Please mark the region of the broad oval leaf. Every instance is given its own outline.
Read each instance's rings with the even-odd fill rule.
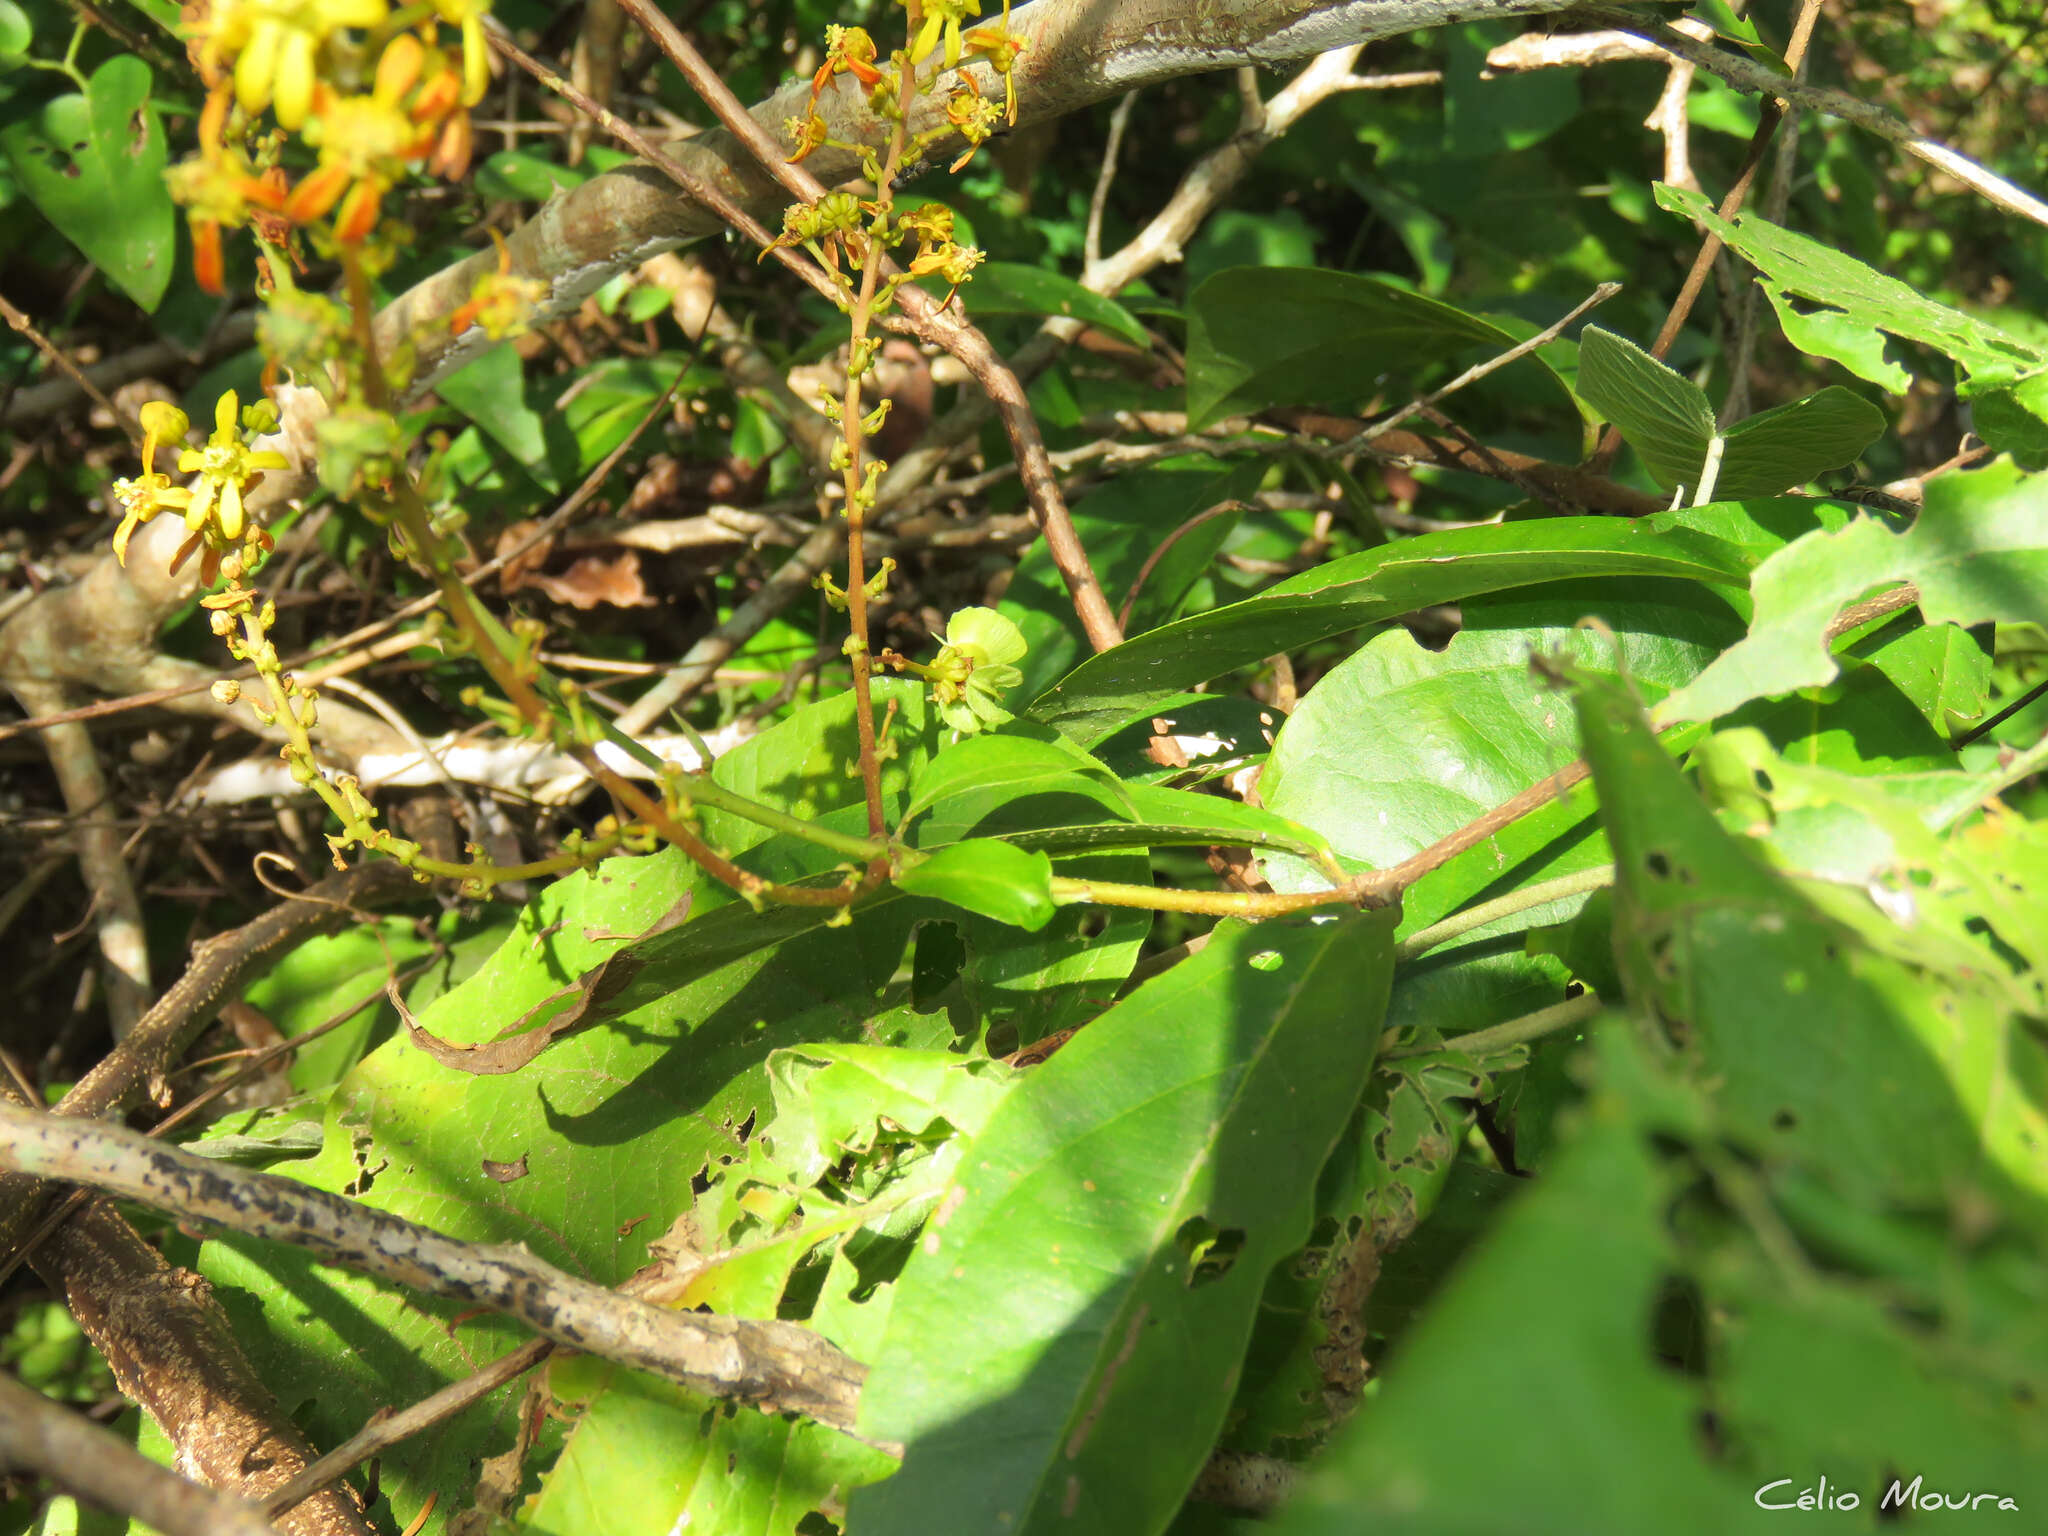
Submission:
[[[1317,682],[1279,732],[1259,789],[1269,809],[1322,830],[1353,868],[1387,868],[1574,761],[1579,751],[1575,716],[1564,698],[1530,670],[1531,658],[1573,653],[1604,672],[1621,668],[1652,698],[1684,684],[1741,631],[1739,622],[1722,600],[1689,584],[1600,582],[1473,605],[1462,630],[1441,650],[1428,650],[1400,627],[1381,633]],[[1517,883],[1566,874],[1607,860],[1602,840],[1584,835],[1594,798],[1582,787],[1502,829],[1484,844],[1428,877],[1404,901],[1404,929],[1423,927],[1506,877]],[[1278,889],[1319,888],[1327,878],[1293,860],[1267,859],[1268,877]],[[1519,915],[1513,926],[1562,920],[1568,909],[1543,908]],[[1608,633],[1597,635],[1577,628],[1586,617],[1602,620]]]
[[[1028,851],[997,839],[973,839],[948,845],[903,870],[896,878],[898,888],[915,895],[923,895],[1034,933],[1045,926],[1054,914],[1051,861],[1045,853]]]

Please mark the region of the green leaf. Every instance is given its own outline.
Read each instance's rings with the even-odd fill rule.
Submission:
[[[782,908],[756,914],[673,852],[616,860],[552,884],[523,912],[515,933],[473,976],[420,1012],[421,1026],[455,1044],[490,1040],[656,924],[690,894],[690,921],[636,947],[643,969],[595,1026],[558,1042],[516,1074],[477,1077],[440,1065],[401,1035],[371,1053],[344,1080],[328,1105],[326,1146],[317,1159],[283,1165],[293,1176],[478,1242],[520,1242],[569,1271],[616,1284],[647,1261],[650,1243],[696,1200],[692,1182],[743,1151],[746,1135],[773,1105],[765,1063],[776,1048],[863,1038],[880,991],[902,958],[911,922],[934,909],[885,889],[846,928],[825,927],[831,910]],[[205,1244],[198,1268],[221,1283],[265,1370],[318,1440],[341,1440],[391,1397],[430,1393],[521,1341],[520,1330],[493,1316],[471,1316],[264,1245],[229,1238]],[[384,1457],[385,1523],[401,1529],[431,1491],[442,1500],[428,1532],[439,1532],[474,1491],[477,1460],[510,1446],[518,1415],[516,1386],[449,1425]],[[835,856],[810,844],[779,838],[742,856],[758,872],[829,868]],[[525,1176],[499,1183],[481,1165],[522,1165]],[[837,814],[864,825],[860,807]]]
[[[1093,1022],[1008,1094],[975,1144],[900,1280],[884,1344],[863,1392],[861,1432],[906,1444],[903,1470],[851,1499],[852,1528],[872,1536],[929,1531],[1137,1536],[1164,1529],[1216,1437],[1269,1268],[1308,1237],[1316,1177],[1353,1108],[1371,1061],[1390,971],[1390,918],[1383,912],[1219,927],[1209,945]],[[973,1295],[1000,1298],[990,1307],[960,1305]]]
[[[1670,1193],[1638,1133],[1617,1115],[1596,1119],[1508,1209],[1404,1341],[1378,1388],[1272,1526],[1275,1536],[1350,1536],[1362,1530],[1435,1536],[1503,1530],[1593,1536],[1727,1531],[1750,1491],[1704,1467],[1697,1449],[1700,1405],[1682,1376],[1652,1357],[1651,1321],[1669,1254],[1659,1218]]]
[[[0,0],[0,69],[16,67],[26,55],[33,41],[33,26],[28,16],[14,0]]]
[[[352,1020],[320,1040],[294,1051],[289,1079],[300,1092],[325,1091],[362,1058],[372,1039],[388,1035],[398,1020],[388,1003],[376,1003],[394,969],[403,971],[431,948],[410,919],[388,918],[306,941],[278,960],[262,978],[248,987],[244,999],[268,1018],[285,1036],[297,1036],[358,1005],[366,1005]]]
[[[1920,611],[1929,624],[2034,621],[2048,609],[2048,476],[2024,476],[2007,462],[1977,472],[1941,477],[1928,486],[1924,508],[1911,530],[1899,535],[1875,519],[1860,516],[1837,531],[1816,529],[1759,564],[1750,582],[1755,610],[1749,634],[1658,709],[1660,720],[1712,720],[1753,699],[1829,683],[1838,673],[1826,636],[1827,628],[1845,608],[1879,588],[1910,580],[1918,587]]]
[[[1947,1202],[1994,1198],[1985,1146],[1957,1103],[1994,1104],[2000,1083],[1973,1069],[1979,1048],[2001,1059],[2011,1047],[1978,990],[1934,986],[1858,938],[1765,865],[1753,840],[1728,833],[1657,742],[1636,701],[1616,682],[1582,676],[1576,681],[1581,729],[1615,863],[1615,955],[1629,997],[1694,1081],[1711,1087],[1720,1132],[1772,1164],[1793,1164],[1859,1202],[1937,1209]]]
[[[573,459],[574,448],[559,417],[544,416],[527,402],[522,360],[510,342],[492,347],[437,383],[436,392],[444,402],[474,423],[482,434],[505,451],[515,463],[545,489],[554,492],[563,488],[556,458]]]
[[[910,894],[927,896],[1032,932],[1045,927],[1055,909],[1050,883],[1052,875],[1051,861],[1043,852],[1029,852],[996,839],[974,839],[949,845],[901,871],[895,883]]]
[[[1065,275],[1039,267],[1003,262],[985,262],[974,270],[972,280],[963,290],[970,313],[976,316],[1014,314],[1075,318],[1119,336],[1140,348],[1150,348],[1150,337],[1140,322],[1119,303],[1096,294]]]
[[[1909,285],[1820,242],[1747,214],[1728,222],[1702,194],[1659,184],[1655,190],[1660,205],[1703,225],[1757,267],[1788,339],[1805,352],[1831,359],[1892,394],[1905,392],[1912,376],[1885,356],[1886,334],[1922,344],[1954,360],[1965,376],[1957,394],[1975,403],[1976,427],[1994,447],[2036,456],[2048,451],[2048,350],[1979,319],[1930,300]]]
[[[1444,154],[1447,159],[1506,156],[1535,146],[1572,121],[1580,111],[1579,79],[1573,70],[1545,70],[1495,74],[1485,69],[1488,50],[1511,39],[1518,29],[1514,23],[1476,23],[1445,30]]]
[[[1721,600],[1689,583],[1607,581],[1473,604],[1459,633],[1441,650],[1428,650],[1400,627],[1376,636],[1311,688],[1278,734],[1259,788],[1264,805],[1324,832],[1351,869],[1388,868],[1572,762],[1580,754],[1576,722],[1557,691],[1530,671],[1530,658],[1574,655],[1603,672],[1622,670],[1652,699],[1688,681],[1741,631]],[[1424,927],[1508,876],[1516,884],[1560,876],[1607,861],[1604,839],[1585,835],[1594,797],[1583,788],[1567,792],[1426,879],[1404,898],[1404,931]],[[1289,860],[1268,859],[1267,878],[1281,890],[1321,888],[1328,880]],[[1519,913],[1509,929],[1563,919],[1566,906]],[[1587,617],[1599,618],[1609,633],[1596,635],[1577,627]]]
[[[478,195],[488,200],[542,202],[587,180],[591,172],[580,167],[567,167],[545,157],[524,150],[504,150],[491,155],[476,168],[475,188]]]
[[[1182,618],[1084,662],[1036,701],[1027,714],[1089,747],[1168,697],[1232,669],[1425,606],[1538,583],[1593,576],[1674,577],[1719,585],[1745,583],[1758,551],[1775,547],[1790,520],[1810,528],[1814,503],[1789,502],[1664,514],[1630,521],[1589,517],[1500,524],[1411,538],[1328,563],[1235,604]]]
[[[1629,341],[1591,326],[1581,336],[1578,392],[1613,423],[1664,489],[1698,491],[1709,446],[1717,431],[1710,403],[1700,388]],[[1835,386],[1748,418],[1725,433],[1722,457],[1712,492],[1716,500],[1745,500],[1777,494],[1854,460],[1885,430],[1884,414],[1850,390]]]
[[[808,1517],[856,1484],[884,1475],[893,1464],[887,1455],[810,1421],[776,1417],[704,1398],[670,1384],[590,1361],[598,1382],[579,1398],[566,1446],[519,1519],[518,1530],[538,1536],[654,1536],[673,1531],[708,1531],[723,1536],[793,1536]]]
[[[1063,738],[1040,740],[1013,734],[969,736],[940,750],[917,777],[901,820],[906,824],[927,812],[933,813],[917,834],[917,846],[929,848],[964,837],[996,812],[1019,801],[1032,801],[1027,818],[1017,824],[1034,829],[1070,820],[1075,811],[1094,822],[1105,809],[1117,820],[1128,820],[1132,809],[1127,792],[1098,762]]]
[[[1697,489],[1702,461],[1716,429],[1712,407],[1702,389],[1630,341],[1590,325],[1580,337],[1578,392],[1615,426],[1667,491],[1682,485]]]
[[[809,822],[866,803],[861,778],[845,774],[844,765],[858,761],[858,736],[854,697],[850,689],[799,709],[715,760],[713,780],[729,790]],[[894,705],[895,722],[890,735],[898,750],[880,766],[885,816],[891,825],[899,824],[908,784],[923,771],[936,747],[937,731],[923,685],[913,678],[875,678],[870,701],[878,723]],[[715,846],[734,854],[766,842],[775,835],[767,828],[716,808],[706,807],[699,813],[704,833]]]
[[[665,390],[682,375],[676,394],[684,401],[724,382],[720,370],[693,364],[681,353],[662,353],[650,357],[608,358],[578,372],[565,386],[555,409],[574,439],[576,456],[572,461],[579,472],[591,468],[629,436]],[[655,295],[665,298],[665,291],[654,289]]]
[[[154,80],[148,65],[133,55],[117,55],[95,69],[83,94],[66,94],[49,101],[34,118],[0,129],[0,146],[25,191],[49,221],[146,311],[154,311],[169,285],[175,249],[175,217],[165,177],[167,150],[161,122],[148,101]]]
[[[1746,500],[1800,487],[1826,471],[1852,463],[1885,432],[1887,421],[1882,411],[1852,391],[1832,385],[1812,395],[1751,416],[1733,426],[1726,435],[1723,458],[1714,493],[1717,500]]]
[[[1869,663],[1884,674],[1921,714],[1938,735],[1946,740],[1984,716],[1989,706],[1993,659],[1987,646],[1970,632],[1952,625],[1914,625],[1902,634],[1889,637],[1868,652]]]
[[[1167,623],[1178,613],[1191,588],[1209,568],[1239,519],[1234,512],[1202,517],[1221,504],[1251,495],[1268,467],[1262,462],[1224,463],[1205,457],[1192,456],[1113,477],[1078,500],[1074,509],[1075,530],[1105,591],[1117,605],[1145,571],[1124,632],[1134,635]],[[998,608],[1021,628],[1030,646],[1021,664],[1026,680],[1012,697],[1013,706],[1031,699],[1090,652],[1069,596],[1043,541],[1037,541],[1022,557]]]
[[[1407,382],[1477,343],[1493,343],[1505,351],[1514,339],[1496,324],[1378,279],[1319,269],[1239,266],[1215,274],[1197,288],[1190,306],[1187,363],[1189,428],[1197,429],[1233,413],[1283,404],[1353,410],[1381,391],[1385,375]]]

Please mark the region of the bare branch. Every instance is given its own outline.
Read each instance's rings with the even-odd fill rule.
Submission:
[[[256,1506],[189,1481],[147,1459],[132,1446],[79,1413],[19,1383],[10,1375],[0,1372],[0,1463],[12,1469],[38,1473],[83,1496],[90,1503],[137,1518],[169,1536],[275,1536],[272,1526]]]
[[[1845,121],[1892,143],[1959,180],[1998,207],[2048,227],[2048,203],[1920,132],[1884,107],[1829,88],[1808,85],[1782,76],[1741,54],[1719,49],[1655,20],[1604,6],[1591,6],[1580,13],[1649,40],[1717,76],[1738,90],[1783,101]]]
[[[795,1411],[851,1433],[864,1368],[816,1333],[791,1323],[669,1311],[562,1273],[518,1245],[475,1245],[281,1176],[242,1170],[166,1147],[118,1126],[37,1112],[6,1101],[0,1107],[0,1167],[113,1192],[208,1227],[299,1247],[323,1259],[415,1290],[506,1313],[560,1344],[658,1375],[709,1395],[752,1403],[772,1412]]]

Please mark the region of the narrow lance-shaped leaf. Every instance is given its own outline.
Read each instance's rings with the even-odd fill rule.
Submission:
[[[1590,576],[1674,577],[1719,585],[1744,584],[1758,556],[1789,535],[1772,529],[1796,517],[1798,532],[1811,526],[1812,502],[1769,505],[1662,514],[1632,521],[1589,517],[1502,524],[1417,537],[1331,562],[1243,601],[1169,623],[1083,663],[1035,702],[1028,714],[1086,746],[1096,744],[1124,723],[1184,689],[1233,669],[1415,608],[1517,587]]]

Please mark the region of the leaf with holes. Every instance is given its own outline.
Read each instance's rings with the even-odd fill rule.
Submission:
[[[1651,1530],[1679,1535],[1729,1530],[1723,1511],[1741,1507],[1750,1490],[1704,1464],[1698,1452],[1698,1390],[1653,1355],[1650,1322],[1668,1257],[1660,1216],[1672,1193],[1639,1134],[1623,1114],[1607,1113],[1587,1126],[1574,1146],[1506,1210],[1404,1341],[1371,1401],[1330,1449],[1274,1525],[1275,1536],[1347,1536],[1363,1530],[1403,1531],[1422,1536],[1501,1530],[1615,1536]]]
[[[46,103],[37,115],[0,130],[0,146],[25,192],[50,221],[146,311],[154,311],[170,283],[175,247],[175,216],[165,177],[167,147],[161,123],[149,100],[154,78],[147,64],[130,54],[111,58],[92,73],[83,94],[65,94]]]
[[[2048,610],[2048,476],[2027,477],[2006,462],[1975,472],[1941,477],[1928,485],[1924,509],[1911,529],[1901,534],[1870,517],[1860,517],[1837,530],[1815,530],[1763,561],[1750,581],[1755,610],[1747,638],[1734,645],[1658,709],[1660,721],[1714,720],[1748,701],[1830,683],[1838,671],[1827,636],[1828,628],[1853,603],[1881,589],[1910,581],[1917,588],[1919,609],[1928,623],[2035,622]]]
[[[1352,912],[1339,917],[1222,925],[1202,952],[1138,989],[1013,1087],[973,1146],[899,1283],[885,1340],[863,1394],[861,1432],[906,1444],[903,1470],[852,1499],[852,1527],[872,1536],[930,1532],[1139,1536],[1165,1528],[1214,1441],[1270,1267],[1307,1238],[1319,1172],[1354,1106],[1371,1062],[1391,966],[1389,914]]]
[[[1764,290],[1776,310],[1788,340],[1805,352],[1834,360],[1858,376],[1894,394],[1905,393],[1912,375],[1885,355],[1887,334],[1926,346],[1954,360],[1965,376],[1956,393],[1973,404],[1974,426],[1994,447],[2035,457],[2048,452],[2048,348],[1929,299],[1910,286],[1823,243],[1747,214],[1729,222],[1700,193],[1659,184],[1655,192],[1660,205],[1706,227],[1758,268]]]
[[[1625,989],[1643,1017],[1655,1019],[1680,1064],[1711,1093],[1723,1133],[1772,1165],[1789,1165],[1860,1204],[1934,1209],[1996,1199],[1999,1172],[1985,1146],[1986,1116],[2010,1122],[2005,1061],[2016,1049],[2038,1061],[1990,988],[1966,972],[1944,977],[1894,957],[1892,941],[1868,942],[1767,866],[1753,841],[1727,833],[1654,736],[1635,699],[1610,678],[1576,678],[1581,733],[1615,860],[1614,950]]]

